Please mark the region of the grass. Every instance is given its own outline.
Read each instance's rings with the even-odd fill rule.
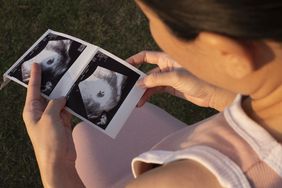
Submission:
[[[75,36],[84,40],[102,47],[122,58],[126,58],[142,50],[158,50],[149,33],[147,21],[139,10],[135,5],[133,1],[123,0],[74,0],[70,1],[56,0],[10,0],[8,1],[0,0],[0,74],[2,75],[35,41],[39,36],[49,28]],[[38,169],[34,156],[33,150],[24,126],[21,115],[23,107],[25,94],[26,90],[17,84],[11,83],[4,90],[0,91],[0,158],[0,188],[13,187],[17,188],[22,187],[42,187]],[[163,108],[167,111],[188,124],[194,123],[215,113],[215,111],[195,106],[188,102],[165,94],[161,94],[153,97],[150,101]],[[148,65],[145,69],[149,69]]]

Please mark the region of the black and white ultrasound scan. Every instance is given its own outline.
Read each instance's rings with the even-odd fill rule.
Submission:
[[[70,93],[68,97],[67,106],[73,110],[78,114],[82,116],[101,128],[105,129],[115,114],[119,109],[119,107],[138,79],[140,75],[135,72],[127,67],[121,64],[115,60],[107,56],[101,52],[97,52],[88,66],[84,72],[81,76],[77,81]]]
[[[41,92],[48,96],[52,91],[58,82],[64,74],[71,66],[83,51],[85,49],[86,45],[80,43],[64,37],[51,33],[50,33],[42,39],[22,60],[9,74],[11,76],[26,84],[27,84],[30,78],[31,66],[35,63],[40,64],[42,73]]]

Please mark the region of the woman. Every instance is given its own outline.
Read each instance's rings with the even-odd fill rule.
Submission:
[[[39,93],[40,71],[36,64],[33,68],[23,115],[37,158],[44,186],[49,187],[80,187],[84,184],[88,187],[120,187],[126,184],[131,178],[128,167],[129,159],[143,152],[145,152],[132,160],[133,174],[138,177],[129,183],[129,187],[282,187],[282,149],[281,145],[282,135],[282,78],[280,73],[282,69],[282,24],[274,20],[282,16],[282,3],[276,0],[262,1],[239,0],[235,1],[200,1],[138,0],[137,3],[148,18],[153,37],[166,54],[151,52],[143,52],[131,57],[128,61],[133,64],[151,63],[159,66],[138,84],[142,87],[149,88],[138,106],[142,106],[147,97],[158,91],[165,91],[203,106],[209,106],[225,112],[190,127],[185,126],[154,106],[146,104],[142,108],[135,110],[117,139],[113,142],[89,129],[84,123],[79,124],[73,131],[74,145],[69,124],[68,116],[63,109],[65,103],[64,99],[50,101],[46,107],[41,103]],[[166,137],[150,151],[146,152],[154,142]],[[230,105],[236,94],[240,94],[234,102]],[[75,168],[75,160],[77,160],[77,168]]]

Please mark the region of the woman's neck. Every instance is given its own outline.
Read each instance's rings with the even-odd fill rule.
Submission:
[[[259,124],[271,134],[277,141],[282,142],[282,85],[272,91],[271,93],[264,97],[256,99],[252,99],[252,97],[250,97],[245,100],[244,100],[242,104],[243,108],[250,118],[251,118]]]

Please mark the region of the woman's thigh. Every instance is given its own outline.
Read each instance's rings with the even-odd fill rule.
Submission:
[[[131,174],[131,166],[130,166],[132,158],[150,149],[155,144],[168,135],[186,126],[186,125],[163,110],[151,104],[147,103],[141,108],[136,108],[132,113],[117,137],[113,139],[84,122],[80,123],[74,128],[73,135],[75,145],[77,154],[76,166],[79,174],[86,187],[123,187],[125,182],[134,177]]]

